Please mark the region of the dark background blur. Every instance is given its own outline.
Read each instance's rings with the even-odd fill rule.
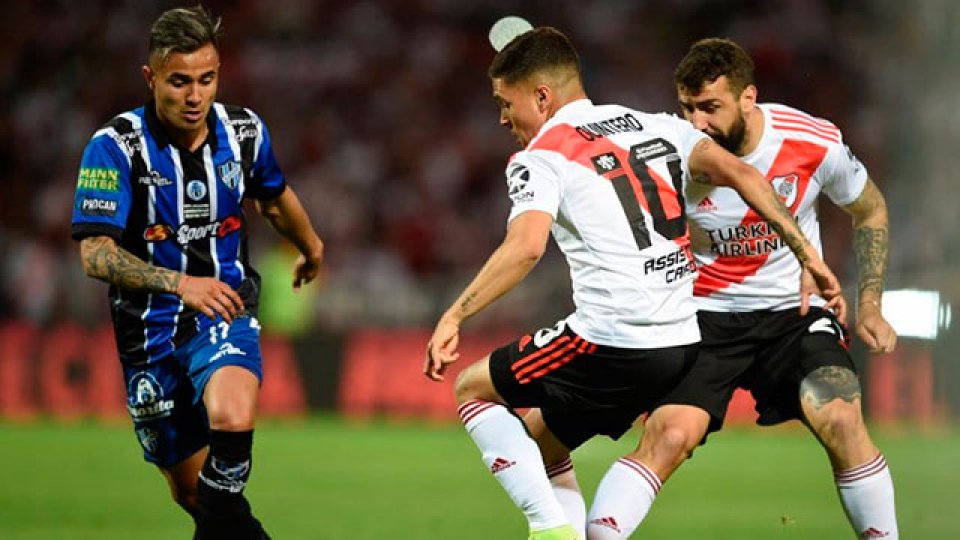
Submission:
[[[671,71],[693,41],[707,36],[728,36],[745,46],[755,59],[760,100],[785,103],[834,122],[884,193],[890,209],[892,245],[888,289],[919,288],[938,291],[944,307],[960,301],[960,209],[955,174],[960,166],[960,117],[955,106],[960,80],[960,5],[950,0],[894,1],[787,0],[539,1],[412,0],[374,1],[247,0],[204,4],[225,19],[219,101],[252,107],[267,122],[281,166],[328,246],[323,285],[294,298],[288,292],[290,253],[257,218],[252,233],[254,264],[265,274],[264,327],[289,336],[341,336],[369,328],[429,328],[502,238],[509,206],[502,170],[516,143],[500,126],[485,71],[494,53],[485,38],[491,23],[511,13],[566,31],[580,51],[588,93],[596,103],[615,102],[647,111],[677,111]],[[68,229],[79,157],[92,132],[114,115],[142,104],[148,95],[141,76],[150,24],[163,9],[192,3],[126,0],[6,2],[0,22],[0,268],[0,320],[26,321],[45,328],[70,320],[92,328],[108,321],[106,287],[84,276]],[[475,329],[524,330],[551,324],[570,310],[568,272],[554,250],[526,282],[469,325]],[[827,202],[821,206],[826,257],[851,292],[856,290],[849,218]],[[903,342],[931,356],[943,403],[953,401],[955,330],[931,342]]]

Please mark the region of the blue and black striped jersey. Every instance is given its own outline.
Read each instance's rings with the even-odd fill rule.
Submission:
[[[124,249],[151,264],[192,275],[215,277],[237,290],[249,311],[256,311],[260,277],[249,264],[242,199],[271,200],[284,192],[287,183],[276,161],[267,127],[250,109],[214,103],[207,120],[210,134],[202,146],[192,153],[172,142],[157,118],[153,102],[144,106],[116,116],[93,135],[82,157],[74,201],[71,235],[77,240],[91,236],[110,236]],[[204,332],[217,322],[185,306],[176,295],[123,290],[111,286],[109,294],[120,359],[127,364],[151,363],[164,357],[199,332]]]

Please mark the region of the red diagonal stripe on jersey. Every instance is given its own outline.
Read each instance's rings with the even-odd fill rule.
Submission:
[[[559,124],[546,132],[527,149],[532,150],[545,150],[557,152],[564,156],[567,160],[577,163],[591,171],[596,170],[591,158],[601,154],[609,153],[614,154],[622,167],[608,172],[602,175],[609,180],[624,174],[629,178],[635,195],[644,210],[649,214],[649,206],[643,194],[643,190],[632,174],[626,174],[629,169],[629,154],[628,150],[618,146],[605,137],[598,137],[592,141],[588,141],[579,135],[573,126],[566,124]],[[671,196],[663,199],[676,198],[676,194],[671,192]],[[657,189],[663,189],[659,184]]]
[[[767,180],[771,181],[776,177],[794,173],[798,175],[798,192],[794,203],[789,209],[793,215],[802,201],[809,184],[811,177],[820,165],[828,149],[824,146],[803,140],[789,139],[784,141],[766,176]],[[706,296],[723,289],[734,283],[741,283],[747,278],[756,274],[769,258],[769,254],[753,256],[720,256],[714,262],[700,267],[699,275],[694,287],[694,296]],[[763,220],[753,209],[749,209],[740,224],[747,226]]]

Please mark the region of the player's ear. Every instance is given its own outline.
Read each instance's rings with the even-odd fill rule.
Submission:
[[[149,89],[153,91],[155,87],[155,74],[151,68],[147,65],[142,65],[142,73],[145,81]]]
[[[535,94],[538,110],[541,113],[545,112],[549,107],[552,97],[552,93],[547,85],[540,85],[535,90]]]
[[[741,109],[745,112],[753,109],[756,104],[758,95],[758,91],[756,85],[750,84],[745,87],[741,93],[739,100]]]

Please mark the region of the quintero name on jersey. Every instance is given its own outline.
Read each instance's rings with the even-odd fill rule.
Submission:
[[[575,128],[577,133],[583,138],[588,141],[593,141],[600,138],[620,133],[635,132],[643,131],[643,126],[632,114],[628,113],[624,115],[595,122],[588,123]]]

